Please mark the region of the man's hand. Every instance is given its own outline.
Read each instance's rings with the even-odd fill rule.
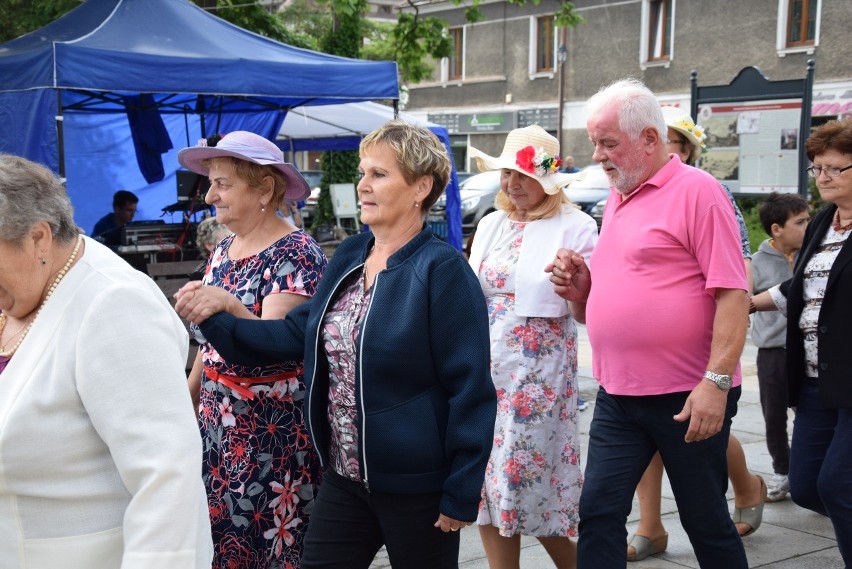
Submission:
[[[728,391],[720,389],[709,380],[702,379],[689,395],[681,412],[674,416],[674,420],[681,422],[689,420],[689,425],[685,438],[685,442],[696,442],[705,440],[715,435],[721,431],[726,411]]]
[[[571,302],[585,303],[588,298],[591,287],[591,275],[583,257],[575,251],[563,248],[558,250],[554,261],[545,267],[545,272],[551,273],[550,279],[554,286],[554,291],[561,297]]]
[[[440,513],[439,517],[434,526],[444,532],[456,531],[471,524],[471,522],[466,522],[457,520]]]

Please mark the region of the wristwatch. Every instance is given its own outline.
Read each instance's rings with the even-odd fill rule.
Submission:
[[[723,374],[719,374],[714,372],[709,371],[705,371],[703,378],[713,382],[721,390],[727,390],[731,388],[732,384],[732,379],[730,375]]]

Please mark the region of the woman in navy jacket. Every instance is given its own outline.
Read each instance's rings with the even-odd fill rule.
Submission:
[[[346,239],[337,249],[313,298],[278,321],[236,320],[209,302],[194,300],[193,286],[181,291],[176,308],[185,317],[201,325],[202,333],[228,361],[256,363],[304,356],[306,387],[305,420],[326,472],[305,538],[302,567],[368,567],[383,544],[394,567],[452,568],[457,566],[459,543],[457,530],[475,521],[485,467],[491,448],[497,401],[489,370],[489,330],[484,298],[476,278],[463,257],[424,226],[424,217],[446,186],[451,162],[439,140],[427,129],[392,120],[362,140],[359,191],[362,221],[373,231]]]
[[[852,403],[852,244],[852,118],[841,121],[831,121],[814,129],[805,144],[807,155],[813,164],[807,171],[815,179],[822,198],[830,203],[816,215],[807,230],[792,279],[753,298],[754,309],[787,311],[787,354],[790,404],[796,411],[791,450],[789,479],[791,497],[798,505],[829,516],[834,527],[840,552],[847,566],[852,565]]]

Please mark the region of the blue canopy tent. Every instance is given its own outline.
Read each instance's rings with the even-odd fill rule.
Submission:
[[[118,189],[128,189],[140,196],[139,219],[160,217],[162,208],[176,201],[177,150],[211,134],[243,129],[274,139],[289,109],[343,102],[398,98],[397,63],[363,61],[323,54],[289,46],[241,29],[204,11],[187,0],[88,0],[61,18],[36,31],[0,45],[0,120],[5,127],[0,135],[0,151],[17,154],[45,164],[67,179],[68,192],[75,206],[77,223],[89,231],[98,217],[111,210],[111,195]]]
[[[311,150],[357,150],[361,139],[366,135],[394,116],[394,108],[371,102],[354,102],[338,104],[295,108],[288,113],[278,134],[276,142],[285,152],[291,152]],[[453,165],[450,182],[445,190],[446,202],[446,240],[461,251],[462,245],[460,195],[455,165]],[[400,111],[398,117],[411,123],[426,126],[442,140],[452,161],[452,154],[448,132],[446,128]],[[437,227],[433,226],[433,230],[440,231]]]

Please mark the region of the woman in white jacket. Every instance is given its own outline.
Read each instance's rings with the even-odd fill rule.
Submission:
[[[205,492],[201,480],[201,443],[185,380],[184,369],[188,345],[186,331],[155,283],[100,244],[78,234],[70,202],[59,179],[44,167],[13,155],[0,155],[0,383],[0,565],[7,569],[206,569],[211,566],[212,548]]]
[[[561,189],[579,175],[559,173],[559,142],[537,125],[510,131],[500,157],[489,156],[472,147],[470,153],[482,170],[501,170],[501,189],[495,201],[500,210],[488,215],[479,223],[469,259],[484,291],[489,315],[491,350],[491,372],[499,399],[493,447],[488,464],[477,522],[491,569],[517,569],[520,564],[520,535],[534,536],[540,541],[559,569],[576,567],[576,546],[570,538],[577,535],[579,497],[583,479],[580,461],[576,374],[577,356],[575,319],[585,321],[585,304],[571,305],[556,294],[545,269],[559,248],[567,246],[588,258],[597,239],[597,226],[593,219],[569,203]]]

